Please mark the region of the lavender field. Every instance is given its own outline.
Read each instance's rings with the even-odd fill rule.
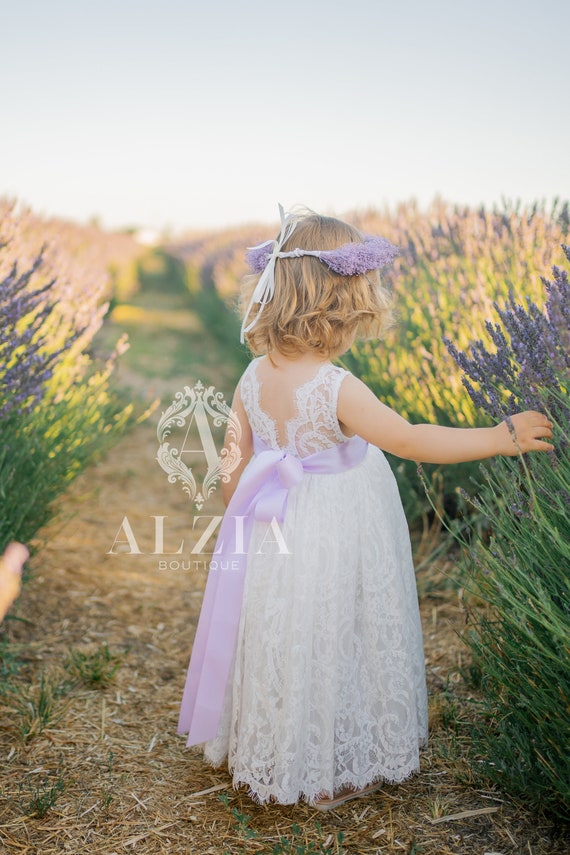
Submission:
[[[425,213],[409,202],[392,212],[368,211],[346,216],[366,231],[384,235],[401,247],[401,255],[384,275],[395,296],[398,320],[385,342],[360,343],[344,363],[409,420],[481,426],[526,406],[544,409],[555,423],[555,452],[538,460],[505,459],[493,467],[426,467],[420,478],[414,465],[391,460],[411,523],[426,649],[432,738],[418,779],[345,806],[319,821],[311,808],[261,808],[232,787],[226,773],[209,769],[175,737],[177,707],[206,573],[202,566],[186,576],[157,568],[150,519],[167,516],[169,544],[188,536],[188,507],[155,463],[158,412],[186,382],[210,382],[228,398],[248,356],[238,343],[235,295],[244,268],[244,247],[273,236],[273,229],[253,225],[230,231],[190,235],[149,252],[130,236],[50,221],[0,205],[0,430],[0,547],[17,538],[33,545],[30,578],[1,631],[0,748],[5,764],[0,783],[0,840],[7,853],[91,852],[374,853],[561,855],[569,849],[564,827],[570,793],[567,766],[570,542],[568,433],[570,206],[470,210],[437,202]],[[125,513],[137,531],[142,554],[108,554]]]

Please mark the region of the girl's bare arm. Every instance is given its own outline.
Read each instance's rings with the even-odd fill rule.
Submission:
[[[364,383],[350,374],[341,384],[338,402],[338,418],[348,434],[356,433],[369,442],[388,452],[403,458],[426,463],[455,463],[482,459],[498,455],[516,456],[519,452],[552,450],[553,446],[542,439],[552,437],[552,423],[542,414],[535,411],[528,411],[512,415],[511,420],[516,433],[516,442],[505,421],[491,428],[454,428],[428,424],[413,425],[379,400]]]
[[[253,436],[241,398],[239,384],[232,400],[231,407],[238,419],[242,430],[242,434],[239,444],[241,459],[236,469],[231,472],[229,482],[226,483],[222,482],[222,495],[225,505],[227,506],[237,486],[240,477],[251,457],[253,452]],[[224,448],[229,448],[227,431]]]

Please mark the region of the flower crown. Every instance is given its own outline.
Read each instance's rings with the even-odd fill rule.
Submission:
[[[299,248],[284,253],[281,248],[293,233],[300,218],[289,213],[285,214],[283,207],[279,205],[281,228],[278,239],[268,241],[248,249],[246,259],[252,271],[262,274],[256,286],[244,317],[241,329],[240,342],[244,342],[245,334],[251,330],[260,316],[264,305],[272,299],[275,287],[274,272],[277,259],[296,258],[304,256],[312,256],[317,258],[337,274],[345,276],[363,275],[367,272],[379,269],[393,261],[400,251],[397,247],[385,238],[365,235],[362,243],[347,243],[336,249],[330,250],[307,250]],[[252,307],[256,303],[261,305],[254,319],[247,325],[247,321]]]
[[[277,258],[294,258],[304,256],[314,256],[324,263],[334,272],[341,275],[349,276],[362,275],[369,271],[379,269],[392,261],[399,253],[398,248],[385,238],[365,235],[363,243],[347,243],[334,250],[306,250],[298,248],[288,252],[278,251],[274,253],[276,241],[269,241],[248,249],[246,260],[253,272],[261,272],[265,269],[273,255]]]

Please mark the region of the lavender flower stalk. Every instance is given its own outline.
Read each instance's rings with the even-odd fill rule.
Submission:
[[[494,353],[487,349],[480,340],[471,347],[471,357],[459,351],[449,339],[444,339],[449,352],[466,376],[462,380],[473,402],[495,420],[500,420],[518,410],[525,409],[546,410],[554,421],[566,425],[570,419],[570,406],[562,394],[570,376],[570,285],[567,271],[553,265],[553,281],[541,277],[547,293],[547,300],[543,311],[527,296],[524,306],[517,303],[514,293],[510,291],[506,306],[502,309],[495,303],[501,324],[486,323],[486,328],[495,347]],[[562,244],[566,257],[570,262],[570,247]]]
[[[0,418],[5,418],[14,408],[23,414],[31,411],[40,401],[47,382],[52,377],[54,364],[58,358],[74,341],[70,337],[61,347],[54,349],[49,347],[47,331],[47,321],[55,306],[54,300],[49,298],[55,279],[38,288],[30,287],[43,261],[43,247],[28,268],[20,273],[18,263],[14,261],[9,272],[0,279],[0,315],[2,322],[0,330]],[[8,244],[1,244],[0,254],[7,249]]]

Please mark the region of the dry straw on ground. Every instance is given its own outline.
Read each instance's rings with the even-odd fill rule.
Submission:
[[[457,593],[447,589],[432,567],[419,577],[431,703],[431,742],[423,757],[421,774],[402,785],[390,786],[323,816],[306,805],[260,807],[242,790],[234,791],[227,772],[206,767],[197,751],[187,750],[175,732],[179,703],[206,575],[201,559],[191,570],[161,569],[154,548],[154,516],[165,516],[165,549],[175,551],[183,538],[185,560],[197,534],[191,530],[192,510],[179,487],[169,484],[156,462],[155,420],[140,425],[102,460],[76,481],[60,504],[60,517],[42,532],[33,564],[34,580],[25,587],[16,611],[26,622],[10,620],[5,629],[26,664],[14,682],[23,692],[0,709],[0,755],[2,762],[0,817],[0,851],[17,855],[68,853],[75,855],[219,853],[271,853],[284,836],[279,852],[342,852],[352,855],[379,853],[553,855],[569,850],[549,821],[536,816],[497,791],[474,785],[468,770],[458,756],[469,737],[469,722],[462,721],[459,668],[464,654],[456,633],[465,623]],[[66,657],[70,647],[85,656],[105,650],[120,660],[113,678],[97,687],[75,679]],[[108,554],[125,514],[144,554]],[[40,729],[40,674],[44,674],[43,704],[50,697],[53,711]],[[220,496],[208,504],[207,514],[221,512]],[[33,720],[36,728],[27,736],[21,732]],[[338,832],[345,834],[342,846],[336,844]],[[219,799],[225,792],[230,797],[227,806]]]

